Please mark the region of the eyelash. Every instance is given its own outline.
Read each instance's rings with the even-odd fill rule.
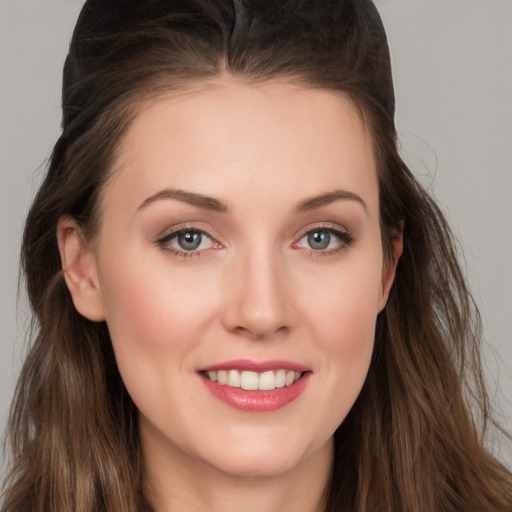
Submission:
[[[302,232],[297,241],[291,245],[298,250],[302,249],[298,245],[303,238],[310,234],[317,233],[328,233],[335,236],[339,241],[339,246],[333,249],[323,250],[317,250],[310,248],[303,248],[309,252],[310,257],[327,257],[338,253],[346,249],[354,244],[355,240],[349,231],[323,225],[319,225],[310,227]]]
[[[185,259],[203,257],[212,250],[222,248],[222,244],[218,242],[205,231],[189,226],[181,226],[156,241],[156,245],[163,250],[175,257]],[[347,231],[325,226],[325,224],[311,227],[301,233],[296,242],[292,244],[293,249],[309,251],[311,257],[324,257],[336,254],[352,245],[355,240],[351,234]],[[184,233],[196,233],[208,238],[212,241],[213,247],[200,250],[180,250],[170,245],[170,241]],[[317,250],[310,248],[303,248],[298,245],[303,238],[310,234],[319,232],[334,235],[339,241],[339,247],[327,250]]]
[[[221,243],[216,242],[214,238],[204,231],[200,229],[189,226],[182,226],[177,228],[156,241],[157,246],[161,248],[161,249],[175,257],[184,259],[197,258],[202,257],[212,250],[218,249],[222,247]],[[213,243],[213,247],[201,250],[193,250],[187,251],[178,249],[170,245],[170,241],[182,234],[186,233],[197,233],[204,237],[208,237]]]

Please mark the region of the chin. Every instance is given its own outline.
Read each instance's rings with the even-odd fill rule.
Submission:
[[[299,464],[301,459],[296,456],[292,457],[287,457],[282,453],[274,453],[272,454],[255,454],[244,457],[230,455],[228,459],[224,458],[223,460],[216,461],[211,465],[221,472],[236,477],[269,477],[276,476],[287,473],[294,470]]]
[[[280,437],[273,439],[260,439],[256,436],[245,442],[238,442],[234,440],[221,446],[217,445],[215,450],[210,452],[205,458],[211,466],[226,474],[243,477],[256,477],[275,476],[291,472],[304,464],[306,465],[312,453],[322,452],[322,449],[318,450],[318,446],[313,446],[303,440],[293,439],[293,435],[288,435],[286,440]],[[331,440],[327,440],[325,447],[330,454],[332,444]]]

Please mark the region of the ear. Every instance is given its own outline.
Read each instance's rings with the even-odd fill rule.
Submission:
[[[66,216],[59,219],[57,230],[57,238],[65,281],[70,292],[77,311],[89,320],[97,322],[105,320],[104,310],[96,263],[96,257],[92,250],[85,243],[78,223],[72,217]]]
[[[383,310],[387,302],[391,288],[395,278],[397,265],[403,251],[403,235],[404,223],[401,219],[392,233],[392,260],[384,262],[382,277],[381,294],[379,306],[379,311]]]

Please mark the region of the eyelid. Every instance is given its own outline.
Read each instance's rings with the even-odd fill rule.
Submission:
[[[352,234],[348,229],[337,224],[335,224],[328,222],[330,223],[321,223],[305,226],[294,239],[295,241],[291,244],[293,248],[306,250],[319,256],[332,254],[351,246],[355,240]],[[315,250],[311,248],[302,247],[297,244],[307,235],[316,231],[324,231],[333,234],[337,237],[340,242],[340,247],[333,249],[319,250]]]
[[[169,228],[156,238],[155,244],[163,250],[177,257],[186,258],[206,256],[210,252],[224,247],[215,235],[210,234],[210,230],[205,229],[188,223],[184,223]],[[312,224],[305,227],[294,237],[291,243],[292,248],[306,251],[316,256],[327,256],[338,252],[351,246],[355,240],[350,231],[346,228],[330,222]],[[213,245],[205,249],[193,250],[188,250],[180,249],[169,244],[172,239],[184,232],[193,232],[200,233],[210,239]],[[322,231],[332,233],[339,241],[339,247],[328,249],[323,249],[317,250],[299,245],[300,241],[308,234],[317,231]]]
[[[214,240],[218,242],[219,236],[213,228],[202,221],[198,222],[192,221],[193,222],[180,222],[174,225],[170,225],[159,231],[159,233],[155,235],[155,239],[157,242],[166,239],[168,239],[180,233],[190,231],[202,233]]]
[[[166,252],[178,257],[184,258],[201,257],[212,250],[216,250],[224,246],[213,236],[206,230],[189,224],[181,224],[167,229],[164,233],[158,237],[155,243],[157,246]],[[212,241],[213,246],[205,249],[187,251],[170,245],[170,241],[179,235],[187,232],[195,232],[207,237]]]

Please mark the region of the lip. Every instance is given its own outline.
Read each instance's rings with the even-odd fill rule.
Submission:
[[[275,411],[284,407],[299,397],[305,389],[311,376],[311,371],[306,371],[301,378],[289,386],[268,391],[257,390],[251,391],[220,384],[209,379],[203,373],[199,373],[201,380],[208,390],[215,397],[226,404],[236,409],[249,412],[270,412]]]
[[[198,372],[214,371],[236,369],[241,370],[252,371],[260,373],[269,370],[275,370],[280,369],[291,370],[301,372],[310,372],[311,369],[299,364],[288,361],[280,360],[262,361],[258,361],[243,359],[238,360],[233,360],[198,369]]]

